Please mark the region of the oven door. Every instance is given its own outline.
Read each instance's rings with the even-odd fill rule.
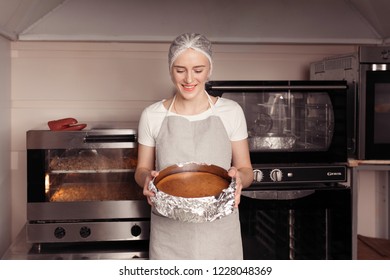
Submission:
[[[352,259],[352,237],[351,190],[341,185],[333,186],[322,184],[311,184],[307,185],[291,186],[282,190],[251,187],[243,191],[239,207],[244,253],[244,259],[258,259],[279,260],[296,259],[303,260],[326,259]]]
[[[81,242],[137,240],[149,240],[149,225],[150,207],[142,194],[142,190],[136,183],[134,179],[134,173],[136,154],[136,148],[132,148],[64,149],[27,149],[27,156],[28,172],[27,177],[28,194],[27,199],[27,242],[32,243],[50,243]]]
[[[210,81],[207,86],[208,92],[213,95],[236,101],[242,108],[245,115],[249,138],[248,138],[252,164],[279,164],[314,163],[318,164],[327,163],[342,163],[347,161],[347,86],[345,81]]]
[[[390,64],[363,64],[361,67],[361,80],[360,93],[359,132],[358,157],[361,159],[390,159],[390,135],[388,132],[390,129],[390,69]]]

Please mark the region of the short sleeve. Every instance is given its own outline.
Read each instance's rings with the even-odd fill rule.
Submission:
[[[138,128],[138,143],[144,145],[152,147],[155,147],[155,139],[154,139],[152,130],[150,125],[150,121],[148,112],[148,108],[147,108],[145,109],[144,109],[140,117]]]

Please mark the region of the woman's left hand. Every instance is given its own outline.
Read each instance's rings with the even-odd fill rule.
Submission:
[[[234,207],[237,208],[240,202],[241,195],[241,191],[243,187],[242,182],[240,177],[240,173],[236,167],[232,167],[228,170],[228,174],[231,178],[235,179],[236,185],[235,198],[235,202]]]

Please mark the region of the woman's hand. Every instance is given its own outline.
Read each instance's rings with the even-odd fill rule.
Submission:
[[[231,167],[228,171],[228,175],[233,179],[235,180],[236,184],[235,198],[235,202],[234,207],[237,208],[238,208],[239,202],[240,204],[241,192],[243,187],[240,175],[240,173],[236,167]]]
[[[149,190],[149,185],[151,181],[154,177],[158,176],[159,172],[153,170],[153,171],[150,172],[150,175],[146,176],[145,181],[143,188],[143,193],[146,197],[148,202],[152,207],[153,205],[153,204],[151,200],[151,197],[155,196],[155,193]]]

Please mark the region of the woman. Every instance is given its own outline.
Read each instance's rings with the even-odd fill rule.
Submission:
[[[150,259],[242,259],[243,255],[238,210],[238,205],[240,201],[241,189],[250,185],[254,179],[248,150],[246,121],[241,107],[234,101],[209,96],[205,90],[205,85],[212,71],[212,54],[210,41],[202,35],[196,34],[184,34],[177,37],[172,43],[169,50],[169,69],[172,81],[176,89],[174,96],[151,105],[144,110],[140,118],[138,136],[138,163],[135,175],[137,183],[143,187],[143,192],[151,205],[150,197],[155,194],[148,190],[148,186],[153,177],[158,175],[157,171],[178,163],[189,162],[197,162],[217,165],[228,170],[228,174],[236,179],[235,208],[232,214],[212,222],[196,223],[185,223],[161,216],[152,209],[151,218],[150,250],[149,255]]]

